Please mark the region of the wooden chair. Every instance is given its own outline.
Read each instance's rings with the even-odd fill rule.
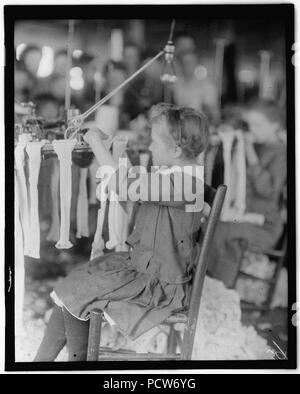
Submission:
[[[170,326],[167,354],[147,353],[138,353],[128,350],[118,350],[114,351],[109,348],[100,347],[101,329],[103,318],[103,312],[98,310],[91,313],[89,333],[87,361],[122,360],[189,360],[191,359],[198,316],[202,291],[208,262],[207,257],[209,253],[217,223],[218,223],[224,200],[227,188],[225,185],[220,185],[216,191],[210,186],[205,185],[205,194],[204,198],[211,208],[210,212],[207,219],[199,232],[198,241],[201,246],[196,267],[194,274],[191,296],[188,311],[184,311],[172,315],[160,324],[162,324]],[[184,323],[185,326],[182,340],[180,336],[179,332],[175,330],[174,325],[177,323]],[[181,353],[176,355],[177,344],[179,346]]]

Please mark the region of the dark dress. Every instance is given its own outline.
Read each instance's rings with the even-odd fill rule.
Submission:
[[[84,264],[69,274],[55,289],[55,294],[66,308],[74,315],[81,319],[88,319],[91,309],[101,309],[114,321],[121,332],[133,340],[142,334],[160,323],[174,312],[187,306],[191,287],[190,281],[194,262],[200,246],[195,242],[195,235],[200,228],[202,212],[186,212],[184,208],[185,200],[180,202],[164,201],[160,198],[159,202],[140,202],[136,218],[136,226],[126,242],[132,247],[130,252],[109,253]],[[203,200],[203,182],[201,199]],[[162,176],[161,182],[165,182]]]
[[[257,145],[256,149],[259,159],[259,164],[247,168],[246,211],[256,213],[263,214],[265,218],[264,226],[260,226],[248,223],[224,222],[220,222],[217,227],[211,252],[209,258],[209,262],[208,271],[211,276],[224,282],[227,287],[232,287],[234,283],[239,267],[239,263],[242,257],[241,240],[247,242],[250,248],[255,247],[268,249],[274,247],[282,232],[283,228],[283,221],[280,214],[279,204],[280,196],[283,191],[286,180],[286,149],[285,145],[279,143],[272,145]]]

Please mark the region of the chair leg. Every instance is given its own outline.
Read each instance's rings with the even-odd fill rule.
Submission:
[[[171,324],[170,327],[170,331],[168,337],[167,350],[167,354],[175,354],[176,352],[177,344],[176,331],[174,327],[174,324]]]
[[[243,260],[245,256],[245,253],[247,249],[247,242],[245,241],[240,241],[240,244],[242,251],[241,257],[238,263],[238,268],[237,273],[234,279],[233,285],[232,285],[231,289],[235,289],[239,275],[242,265]]]
[[[88,344],[87,361],[98,361],[99,350],[101,334],[102,319],[103,313],[101,312],[96,311],[92,311],[91,313],[90,322],[89,333]]]

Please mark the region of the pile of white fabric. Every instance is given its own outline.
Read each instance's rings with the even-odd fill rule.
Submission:
[[[194,350],[192,360],[243,360],[268,359],[273,358],[273,351],[267,346],[267,341],[259,336],[253,327],[244,327],[241,323],[240,299],[236,291],[226,289],[222,282],[206,277],[202,295],[199,317],[196,332]],[[45,325],[51,315],[52,309],[48,310],[43,319],[42,317],[47,307],[47,301],[37,297],[36,291],[27,292],[25,302],[24,323],[23,332],[16,335],[16,361],[29,362],[33,360],[44,333]],[[156,353],[163,353],[167,350],[168,327],[161,325],[147,332],[134,341],[128,341],[122,348],[133,350],[139,353],[151,352]],[[109,324],[105,322],[101,336],[101,346],[115,347],[113,333]],[[56,361],[67,361],[67,350],[63,349]],[[184,327],[179,324],[174,327],[182,333]],[[39,312],[41,318],[35,318],[34,315]]]
[[[242,263],[241,270],[243,272],[254,276],[261,279],[271,280],[275,272],[276,263],[270,260],[268,256],[263,254],[248,252],[246,252]],[[237,281],[236,285],[236,289],[241,299],[242,300],[259,305],[263,304],[266,300],[268,295],[269,284],[263,281],[246,277],[240,276]],[[276,285],[275,290],[271,304],[271,308],[282,307],[286,308],[288,303],[288,285],[287,270],[283,267],[280,272]]]
[[[204,285],[197,327],[196,330],[195,342],[192,359],[197,360],[226,360],[243,359],[247,360],[254,359],[268,359],[273,358],[271,350],[267,345],[267,341],[259,336],[253,327],[244,327],[241,323],[241,317],[240,300],[236,291],[226,289],[222,282],[206,277]],[[149,352],[160,353],[165,352],[167,346],[168,328],[161,325],[149,331],[134,341],[128,341],[123,348],[133,350],[139,353]],[[103,328],[102,335],[101,346],[113,346],[111,332],[107,323]],[[183,329],[183,325],[179,324],[174,327],[182,333]]]

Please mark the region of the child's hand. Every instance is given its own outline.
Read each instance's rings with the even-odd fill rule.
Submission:
[[[98,142],[102,140],[107,140],[109,137],[102,131],[98,128],[96,127],[92,127],[83,137],[84,141],[88,143],[89,145],[93,145],[95,142],[96,141]]]

